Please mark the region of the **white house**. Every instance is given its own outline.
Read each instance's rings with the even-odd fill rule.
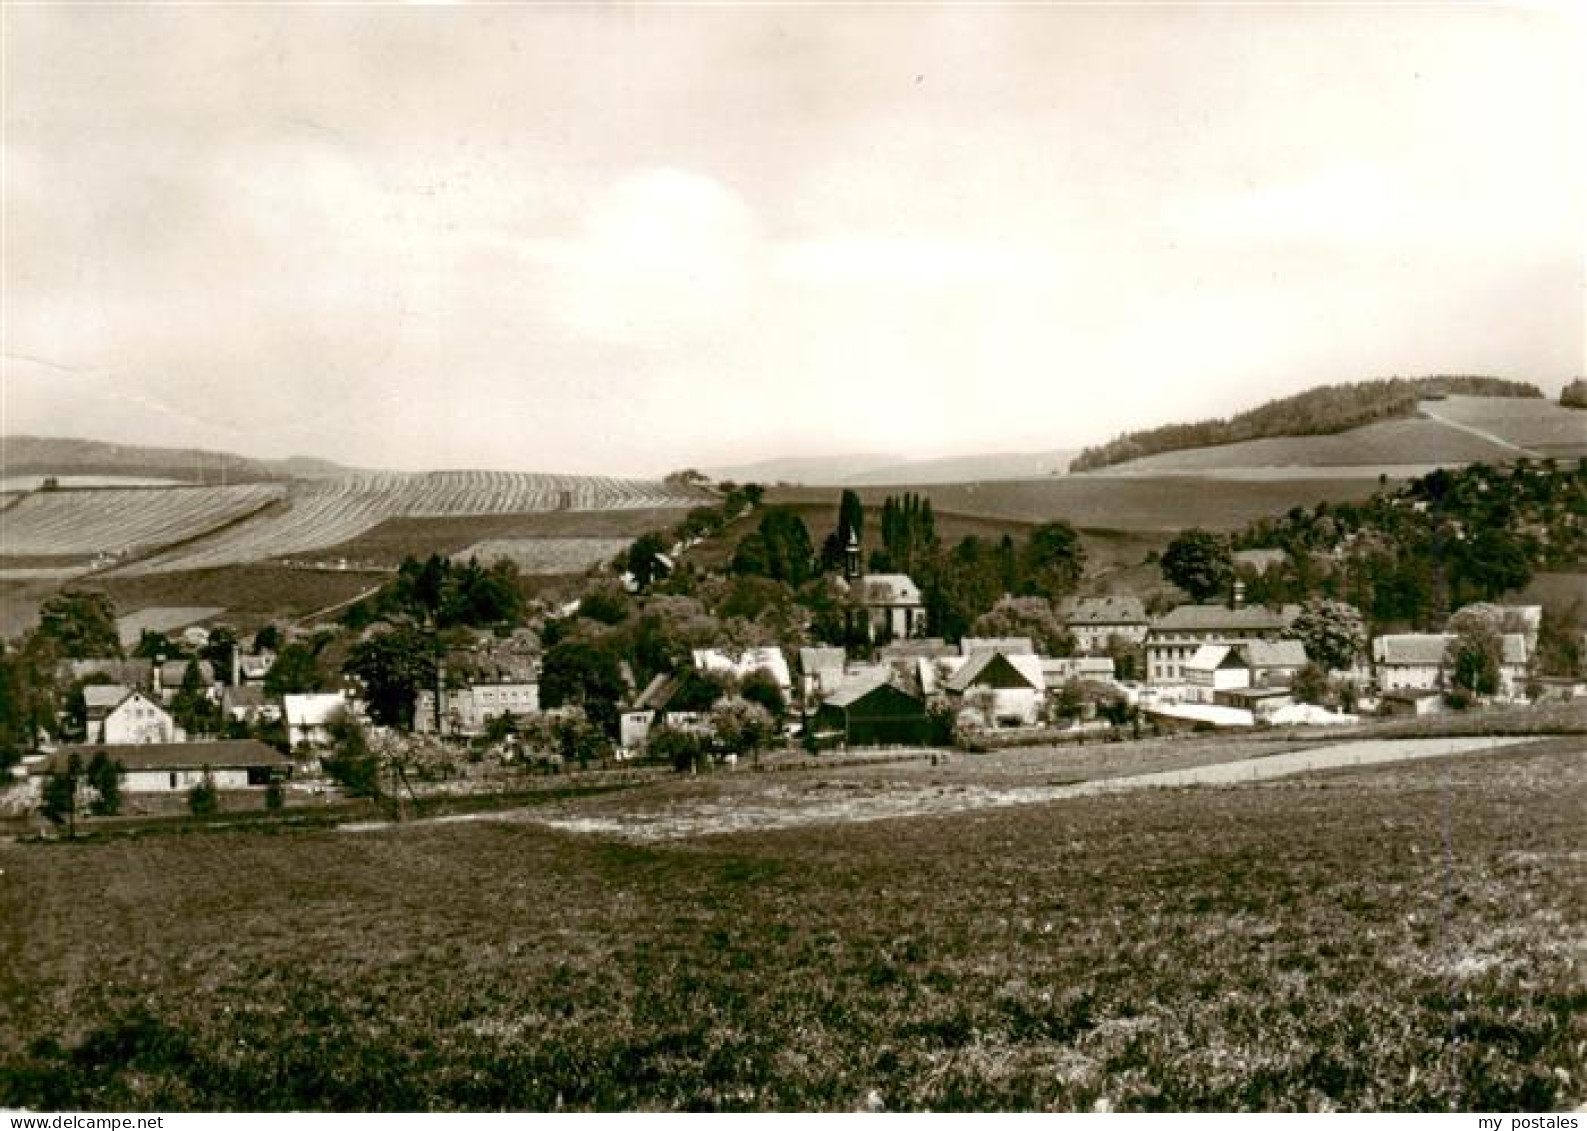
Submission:
[[[331,727],[349,716],[348,700],[340,693],[285,694],[283,701],[284,712],[287,720],[289,745],[295,751],[302,743],[317,748],[329,747],[332,742]]]
[[[919,589],[909,576],[899,573],[861,575],[847,582],[862,608],[868,634],[871,639],[906,639],[923,636],[926,630],[926,610]]]
[[[1057,608],[1058,616],[1075,638],[1078,648],[1084,653],[1099,653],[1105,651],[1111,638],[1117,637],[1132,644],[1141,644],[1146,638],[1150,623],[1140,598],[1125,596],[1069,598],[1061,601]]]
[[[1373,667],[1380,690],[1384,692],[1446,690],[1448,677],[1446,657],[1450,643],[1456,638],[1451,634],[1393,634],[1376,637],[1372,642]],[[1525,635],[1518,633],[1508,633],[1501,636],[1502,648],[1499,677],[1499,694],[1509,697],[1517,696],[1525,685],[1529,656]]]
[[[1009,655],[999,651],[981,651],[967,658],[943,685],[943,690],[959,701],[960,708],[973,707],[983,710],[991,722],[1018,725],[1035,725],[1040,719],[1046,691],[1040,656],[1020,654]]]
[[[1186,666],[1202,646],[1208,644],[1231,644],[1251,640],[1276,640],[1299,614],[1299,606],[1291,605],[1275,610],[1262,606],[1232,608],[1221,604],[1181,605],[1152,621],[1146,641],[1147,679],[1154,686],[1186,683]]]
[[[540,709],[538,680],[502,680],[498,681],[476,681],[461,687],[444,689],[441,707],[441,733],[468,736],[483,734],[492,719],[509,714],[520,719],[539,713]],[[436,733],[436,702],[434,690],[418,689],[413,727],[416,733]]]
[[[1212,703],[1217,692],[1232,689],[1249,688],[1251,684],[1251,669],[1240,649],[1232,645],[1220,644],[1209,644],[1201,646],[1183,668],[1187,702]]]
[[[99,752],[122,767],[122,790],[127,793],[167,793],[185,791],[204,781],[207,772],[216,787],[223,790],[263,788],[274,778],[285,778],[292,769],[292,760],[273,748],[254,740],[236,740],[182,743],[94,744],[61,747],[29,772],[38,775],[64,772],[70,757],[75,754],[85,769]]]
[[[171,715],[158,703],[140,691],[113,684],[109,685],[86,685],[83,690],[86,707],[87,739],[90,743],[117,744],[171,743],[176,740],[176,728]]]

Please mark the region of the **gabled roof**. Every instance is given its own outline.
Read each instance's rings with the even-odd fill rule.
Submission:
[[[160,676],[162,685],[168,689],[178,689],[184,679],[190,660],[181,659],[167,661],[160,665]],[[213,665],[207,660],[197,660],[198,672],[201,685],[208,686],[215,682]]]
[[[966,637],[960,641],[960,654],[967,657],[981,651],[999,651],[1007,655],[1028,655],[1035,654],[1034,645],[1030,637],[994,637],[984,638]]]
[[[1372,642],[1373,663],[1381,665],[1402,665],[1435,666],[1444,662],[1449,643],[1455,637],[1451,634],[1390,634],[1374,638]],[[1501,636],[1502,663],[1506,665],[1520,665],[1527,663],[1528,655],[1525,635],[1512,633]]]
[[[813,674],[820,672],[841,671],[846,663],[846,653],[843,648],[827,647],[811,647],[798,649],[799,669],[806,674]]]
[[[125,771],[179,769],[269,767],[290,768],[293,764],[290,758],[262,742],[248,739],[204,742],[134,744],[91,744],[61,747],[29,772],[40,774],[65,771],[70,756],[75,753],[85,768],[96,754],[102,752],[114,762],[119,762]]]
[[[918,638],[892,641],[878,651],[884,659],[893,660],[911,658],[922,658],[933,659],[957,654],[954,648],[939,637]]]
[[[889,672],[874,670],[856,675],[846,680],[842,685],[826,698],[823,705],[844,708],[849,706],[881,687],[889,685]]]
[[[909,576],[899,573],[887,574],[865,574],[859,580],[861,600],[866,604],[887,605],[922,605],[922,599],[918,588]]]
[[[118,705],[132,693],[132,689],[122,684],[91,684],[83,686],[83,693],[85,704],[90,714],[107,713]]]
[[[1180,605],[1151,623],[1152,631],[1254,631],[1279,630],[1291,624],[1299,612],[1299,606],[1287,605],[1278,610],[1258,605],[1233,609],[1221,604]]]
[[[1253,640],[1240,645],[1252,669],[1303,667],[1308,663],[1308,657],[1302,642],[1297,640],[1281,640],[1273,641]]]
[[[1009,687],[1017,680],[1036,690],[1046,690],[1040,658],[1033,655],[1009,655],[996,651],[981,651],[970,656],[945,684],[947,691],[964,692],[973,686],[984,685]]]
[[[651,712],[665,709],[682,684],[682,678],[665,672],[655,676],[635,700],[632,706],[633,711]]]
[[[1230,645],[1203,644],[1185,665],[1185,671],[1210,672],[1224,668],[1244,666],[1244,662],[1235,648]]]
[[[290,727],[325,726],[344,717],[346,710],[346,700],[339,693],[312,693],[308,694],[288,694],[284,696],[284,712]]]
[[[1066,682],[1070,678],[1112,679],[1116,670],[1113,658],[1108,656],[1076,656],[1072,657],[1041,657],[1043,675],[1049,687]]]
[[[1144,625],[1149,622],[1141,599],[1132,596],[1070,597],[1060,602],[1057,609],[1059,618],[1065,623],[1071,625],[1123,624],[1137,624]]]

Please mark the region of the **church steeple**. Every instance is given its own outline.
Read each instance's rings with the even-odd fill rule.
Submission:
[[[854,531],[850,529],[848,542],[845,548],[845,557],[844,572],[846,579],[852,581],[858,578],[860,574],[860,546],[857,536]]]

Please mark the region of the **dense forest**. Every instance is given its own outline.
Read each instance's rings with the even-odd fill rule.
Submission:
[[[1070,472],[1090,471],[1155,454],[1271,437],[1337,434],[1380,420],[1412,416],[1419,400],[1452,395],[1542,398],[1541,390],[1530,384],[1480,376],[1438,376],[1422,378],[1395,378],[1322,386],[1290,397],[1274,400],[1227,419],[1213,419],[1126,433],[1102,445],[1085,449],[1070,465]]]
[[[1457,470],[1437,470],[1394,491],[1380,491],[1360,504],[1322,504],[1254,522],[1231,540],[1234,549],[1274,548],[1286,551],[1285,564],[1246,577],[1249,597],[1268,603],[1324,595],[1355,603],[1375,629],[1440,627],[1451,611],[1471,602],[1494,600],[1525,586],[1536,571],[1587,571],[1587,466],[1524,461],[1503,468],[1480,464]]]

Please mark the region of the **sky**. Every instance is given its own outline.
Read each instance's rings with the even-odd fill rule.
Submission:
[[[1550,6],[669,6],[24,7],[6,4],[3,20],[0,432],[216,448],[264,458],[306,454],[374,468],[466,467],[635,476],[776,457],[882,451],[912,457],[1075,448],[1132,428],[1226,414],[1315,384],[1398,375],[1475,372],[1535,382],[1551,394],[1587,369],[1587,91],[1581,18]]]

